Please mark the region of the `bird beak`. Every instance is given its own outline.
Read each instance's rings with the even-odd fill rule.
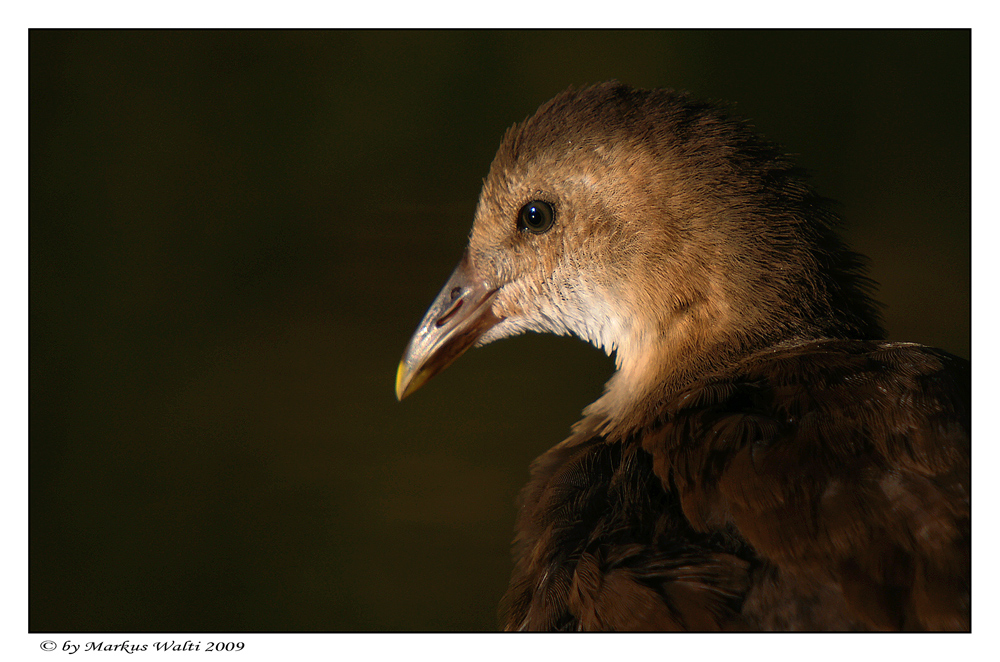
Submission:
[[[492,311],[492,303],[497,291],[477,275],[466,252],[459,264],[433,302],[408,344],[398,368],[396,380],[396,393],[399,400],[417,390],[430,378],[443,370],[472,346],[487,331],[502,320]]]

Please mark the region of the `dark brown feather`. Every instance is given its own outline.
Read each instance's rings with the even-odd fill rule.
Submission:
[[[662,406],[663,417],[620,444],[597,438],[552,450],[540,459],[524,495],[517,544],[520,557],[510,591],[505,624],[508,629],[612,629],[900,629],[965,630],[969,628],[969,518],[968,363],[943,352],[911,344],[830,340],[787,345],[754,355],[728,371],[700,379]],[[528,587],[544,587],[545,607],[526,608],[538,595],[525,593]],[[561,581],[538,582],[542,576],[566,578]]]

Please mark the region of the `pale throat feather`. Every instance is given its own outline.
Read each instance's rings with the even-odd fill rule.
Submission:
[[[640,317],[627,302],[622,292],[608,292],[606,288],[578,271],[558,268],[545,282],[528,293],[523,282],[508,284],[510,298],[501,296],[499,303],[501,316],[506,318],[482,338],[480,344],[530,331],[560,335],[573,335],[614,356],[617,371],[608,382],[606,392],[587,408],[587,412],[615,418],[640,394],[650,388],[658,375],[664,338],[650,329],[658,326]],[[518,301],[517,310],[505,310],[504,300]]]

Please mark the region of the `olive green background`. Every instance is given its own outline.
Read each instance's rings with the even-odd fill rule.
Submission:
[[[533,458],[561,439],[613,370],[610,359],[576,339],[531,335],[474,350],[402,404],[392,393],[396,367],[405,342],[462,252],[481,182],[504,129],[565,87],[616,78],[635,85],[676,87],[728,102],[812,170],[819,192],[838,201],[850,243],[871,257],[890,336],[970,355],[970,32],[561,31],[173,32],[31,31],[30,40],[30,628],[35,631],[489,630],[496,627],[495,608],[507,582],[515,498]]]

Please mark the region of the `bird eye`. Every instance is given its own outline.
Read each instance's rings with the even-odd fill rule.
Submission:
[[[535,233],[542,233],[551,228],[554,220],[554,211],[551,205],[545,201],[535,200],[524,205],[519,212],[518,221],[518,225],[520,229],[529,231]]]

